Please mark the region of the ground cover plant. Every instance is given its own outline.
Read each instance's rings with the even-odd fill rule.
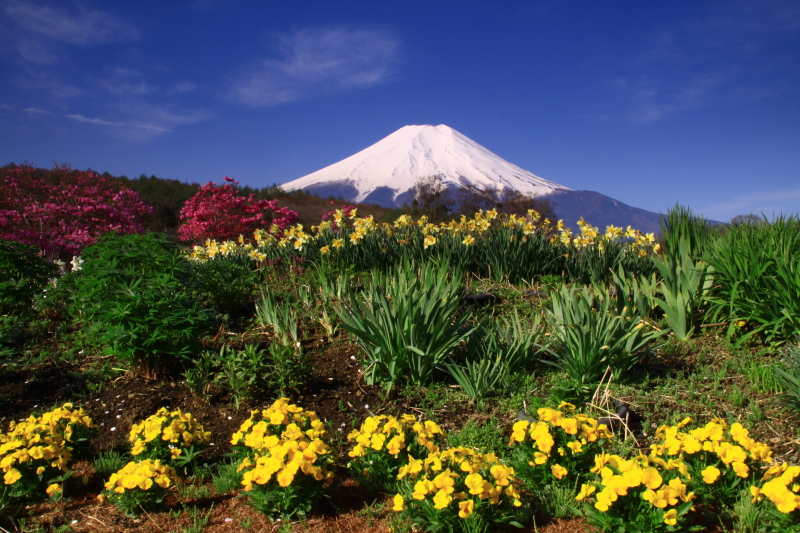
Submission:
[[[3,471],[0,527],[10,531],[224,531],[228,530],[485,531],[521,527],[523,531],[724,531],[793,531],[800,527],[800,454],[798,450],[798,340],[793,295],[799,292],[794,262],[800,223],[796,218],[711,228],[680,207],[666,217],[662,251],[655,237],[629,228],[595,228],[583,220],[575,233],[536,214],[506,216],[490,211],[439,224],[406,216],[383,224],[347,205],[312,227],[290,225],[177,245],[160,236],[141,234],[102,237],[62,269],[41,251],[5,241],[0,265],[12,280],[0,285],[3,320],[24,325],[23,334],[0,339],[0,467]]]

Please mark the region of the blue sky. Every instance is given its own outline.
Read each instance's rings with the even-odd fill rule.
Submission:
[[[0,0],[0,122],[0,164],[26,161],[45,168],[56,162],[133,177],[143,174],[203,183],[230,176],[254,187],[287,182],[345,158],[407,124],[447,124],[511,162],[542,177],[574,189],[595,190],[637,207],[660,212],[679,202],[719,221],[744,213],[800,213],[800,3],[790,0],[639,2],[500,1],[310,2],[249,2],[233,0],[107,1]]]

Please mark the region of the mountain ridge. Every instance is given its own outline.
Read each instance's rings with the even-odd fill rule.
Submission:
[[[597,226],[632,226],[647,232],[660,231],[659,214],[632,207],[594,191],[578,191],[540,177],[509,162],[451,127],[441,124],[404,126],[370,146],[340,161],[280,186],[287,191],[301,189],[322,197],[335,196],[359,203],[373,203],[386,207],[401,207],[410,200],[418,179],[427,176],[437,176],[445,188],[454,189],[470,186],[481,189],[512,190],[552,201],[555,205],[555,213],[570,227],[575,228],[580,217]]]

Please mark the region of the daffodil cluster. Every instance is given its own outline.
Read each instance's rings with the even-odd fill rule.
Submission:
[[[177,475],[174,469],[158,460],[145,459],[140,461],[131,461],[117,472],[111,475],[109,481],[105,483],[106,494],[103,499],[107,498],[114,503],[127,514],[136,514],[142,509],[162,501]]]
[[[575,413],[575,406],[563,401],[558,409],[542,408],[537,410],[538,421],[532,422],[521,420],[514,424],[509,445],[515,447],[515,456],[514,465],[520,478],[527,488],[534,490],[539,487],[561,481],[568,486],[574,486],[586,476],[595,454],[601,452],[601,445],[612,438],[605,424],[599,424],[598,420],[581,413]]]
[[[459,447],[432,452],[425,459],[408,458],[408,464],[399,469],[399,492],[393,497],[393,510],[423,529],[428,530],[433,526],[444,526],[456,531],[463,530],[465,521],[486,523],[490,522],[508,522],[517,519],[522,502],[515,486],[516,480],[514,469],[500,461],[494,453],[482,454],[470,448]]]
[[[265,514],[289,516],[304,514],[310,509],[312,502],[333,479],[333,472],[328,468],[333,462],[333,450],[326,441],[327,435],[324,425],[313,411],[306,411],[296,405],[290,404],[288,398],[277,399],[268,409],[252,411],[250,418],[241,425],[240,430],[233,435],[231,443],[243,458],[237,470],[243,472],[242,484],[249,495],[253,506]]]
[[[56,408],[39,416],[32,415],[20,423],[11,422],[7,433],[0,432],[0,470],[3,474],[3,484],[11,487],[7,495],[11,497],[37,497],[43,492],[41,488],[56,475],[60,472],[67,472],[72,456],[73,446],[77,441],[85,439],[91,429],[96,427],[91,419],[82,408],[75,409],[72,404],[66,403],[62,407]],[[51,496],[56,492],[61,492],[61,487],[51,483],[46,492]]]
[[[553,235],[552,241],[579,249],[590,247],[596,247],[602,250],[609,242],[627,242],[629,246],[625,249],[636,253],[642,257],[647,256],[648,252],[659,253],[661,246],[656,240],[654,233],[644,233],[629,226],[625,229],[611,225],[607,226],[604,233],[597,227],[591,225],[581,217],[578,221],[579,233],[573,234],[570,228],[565,227],[562,221],[558,222],[556,228],[558,233]]]
[[[418,421],[414,415],[406,414],[399,418],[384,415],[367,417],[359,429],[353,430],[347,437],[348,441],[354,443],[353,449],[348,454],[352,459],[347,466],[357,481],[370,490],[393,490],[399,469],[407,463],[410,456],[425,458],[429,453],[438,452],[443,433],[441,428],[432,421]]]
[[[171,412],[162,407],[156,413],[145,420],[133,425],[128,439],[132,446],[131,455],[145,457],[151,459],[158,459],[165,462],[178,460],[182,456],[193,456],[204,446],[210,442],[211,433],[204,430],[203,426],[189,413],[183,413],[179,408]]]
[[[356,209],[334,211],[331,220],[325,220],[306,231],[302,224],[286,227],[281,234],[278,227],[271,228],[269,232],[258,229],[250,239],[241,234],[238,240],[219,243],[208,239],[204,245],[196,245],[187,254],[189,259],[199,261],[234,255],[244,255],[260,263],[271,257],[270,249],[307,252],[307,245],[315,244],[320,255],[333,254],[352,246],[358,246],[369,235],[378,235],[380,239],[394,238],[402,246],[418,241],[425,250],[436,246],[442,236],[453,236],[465,247],[475,246],[491,231],[503,228],[520,229],[521,236],[510,234],[507,240],[512,243],[516,239],[525,244],[530,236],[545,235],[553,242],[577,249],[596,247],[602,249],[610,242],[624,242],[628,244],[627,249],[642,256],[659,251],[660,247],[652,233],[645,234],[629,226],[624,229],[609,225],[604,233],[581,218],[578,223],[581,232],[574,234],[560,219],[555,225],[531,208],[526,215],[501,215],[495,210],[479,211],[471,218],[462,215],[460,219],[433,224],[424,215],[415,220],[410,215],[402,215],[392,224],[375,222],[372,216],[356,217]]]

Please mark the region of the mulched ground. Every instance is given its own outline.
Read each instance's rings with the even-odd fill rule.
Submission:
[[[78,397],[84,387],[81,376],[82,365],[93,364],[91,358],[75,363],[46,364],[0,371],[0,427],[7,427],[10,420],[22,420],[33,412],[40,412],[67,401],[82,405],[100,429],[91,443],[93,453],[111,450],[125,451],[131,425],[153,414],[161,407],[191,412],[213,436],[213,444],[201,454],[200,463],[219,460],[230,451],[229,438],[250,415],[250,410],[268,407],[275,397],[257,398],[234,409],[223,392],[212,387],[208,399],[200,398],[178,380],[150,380],[139,377],[121,377],[109,384],[99,395]],[[68,525],[76,532],[155,532],[180,531],[191,524],[186,513],[174,512],[189,506],[173,497],[165,502],[163,510],[132,518],[125,516],[115,506],[97,499],[105,480],[94,471],[90,460],[81,460],[72,465],[77,474],[67,484],[67,500],[59,504],[45,502],[13,509],[0,519],[0,527],[8,531],[50,531]],[[360,378],[356,346],[346,343],[328,344],[317,338],[303,347],[313,354],[313,375],[304,391],[292,395],[291,400],[315,412],[329,424],[330,431],[342,440],[355,424],[370,414],[413,412],[415,408],[396,397],[384,400],[377,389],[363,384]],[[389,531],[386,510],[391,506],[385,496],[369,494],[344,474],[330,496],[309,519],[293,525],[293,531],[383,533]],[[281,523],[273,523],[247,505],[246,500],[235,493],[192,501],[190,505],[210,514],[205,531],[209,533],[245,531],[278,531]],[[521,531],[539,531],[543,533],[567,533],[591,531],[580,519],[538,524]],[[436,411],[444,428],[459,429],[470,416],[464,409],[453,408]],[[89,476],[85,486],[80,481],[84,474]]]
[[[78,363],[40,366],[0,372],[0,427],[7,427],[9,421],[23,419],[35,410],[39,412],[66,401],[74,401],[85,408],[100,429],[91,444],[93,453],[114,449],[124,451],[131,425],[153,414],[161,407],[191,412],[213,436],[213,445],[202,453],[200,463],[221,460],[230,450],[229,438],[249,416],[250,410],[267,407],[276,398],[264,396],[233,409],[226,394],[213,386],[207,399],[194,395],[180,380],[121,377],[112,382],[99,394],[76,398],[76,394],[85,388],[81,381],[81,365],[92,364],[91,358]],[[97,499],[105,480],[93,470],[91,461],[83,460],[73,465],[76,473],[67,485],[68,500],[57,505],[47,502],[11,510],[13,516],[0,517],[0,527],[8,531],[50,531],[68,525],[76,532],[179,532],[190,525],[187,513],[176,512],[189,507],[197,507],[210,515],[205,532],[278,531],[281,523],[273,523],[254,510],[236,493],[205,498],[183,504],[173,495],[161,511],[149,513],[135,519],[125,516],[115,506]],[[377,389],[364,385],[360,378],[356,346],[344,342],[329,344],[320,339],[312,339],[303,347],[313,357],[313,374],[306,389],[293,395],[290,400],[315,412],[330,425],[328,430],[342,442],[352,427],[370,414],[399,414],[421,410],[402,397],[382,398]],[[340,481],[314,515],[293,525],[292,530],[325,533],[331,532],[382,533],[389,531],[390,503],[386,497],[368,494],[341,471]],[[552,533],[573,533],[593,531],[582,519],[539,521],[528,527],[509,531]],[[436,410],[438,419],[447,431],[461,429],[471,415],[463,405]],[[79,480],[88,474],[88,483],[84,486]]]

